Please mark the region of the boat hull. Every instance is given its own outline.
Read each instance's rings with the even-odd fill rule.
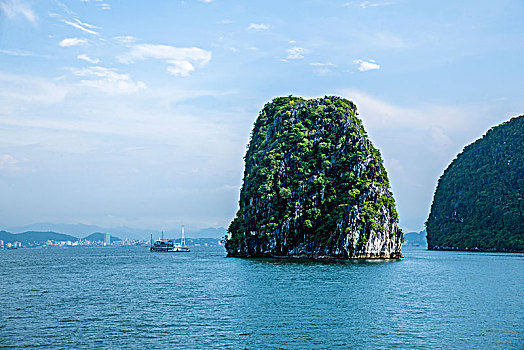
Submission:
[[[155,248],[151,247],[150,250],[152,252],[160,252],[173,253],[190,252],[190,248],[183,248],[179,249],[173,248]]]

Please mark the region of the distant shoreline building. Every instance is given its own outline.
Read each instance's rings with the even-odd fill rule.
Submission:
[[[110,235],[111,234],[106,232],[104,236],[104,245],[107,246],[111,245]]]

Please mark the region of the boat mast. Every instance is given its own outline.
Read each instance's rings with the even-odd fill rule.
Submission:
[[[183,248],[186,244],[185,239],[185,228],[183,224],[182,227],[182,232],[181,241],[181,245]]]

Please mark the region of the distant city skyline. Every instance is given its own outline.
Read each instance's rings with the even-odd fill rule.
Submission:
[[[522,85],[524,78],[524,2],[516,0],[490,1],[335,1],[307,0],[299,2],[206,0],[125,2],[95,0],[55,1],[0,0],[0,225],[17,226],[46,222],[162,230],[185,227],[227,227],[236,213],[243,172],[243,158],[253,123],[263,105],[276,97],[292,95],[310,98],[336,94],[354,101],[371,140],[382,153],[400,216],[400,225],[406,232],[423,230],[438,178],[463,147],[481,137],[489,128],[524,112]]]
[[[182,227],[166,227],[161,230],[157,230],[152,228],[137,228],[122,226],[108,227],[104,227],[92,225],[78,224],[42,223],[35,223],[30,225],[20,226],[1,225],[0,229],[15,234],[27,232],[53,232],[70,235],[81,238],[94,233],[109,233],[113,236],[117,236],[124,239],[149,239],[150,235],[158,238],[164,235],[167,237],[180,237],[182,232]],[[187,236],[193,238],[223,238],[226,233],[225,227],[209,227],[205,228],[190,226],[185,231]]]

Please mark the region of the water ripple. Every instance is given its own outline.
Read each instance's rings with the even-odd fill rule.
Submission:
[[[160,349],[171,348],[196,349],[293,349],[297,348],[366,349],[484,349],[489,348],[522,349],[524,345],[524,254],[433,252],[414,249],[405,252],[406,258],[400,261],[370,261],[246,260],[225,258],[222,251],[206,249],[185,254],[151,254],[145,248],[93,249],[10,250],[0,252],[0,348],[40,347],[53,349],[90,348]]]

